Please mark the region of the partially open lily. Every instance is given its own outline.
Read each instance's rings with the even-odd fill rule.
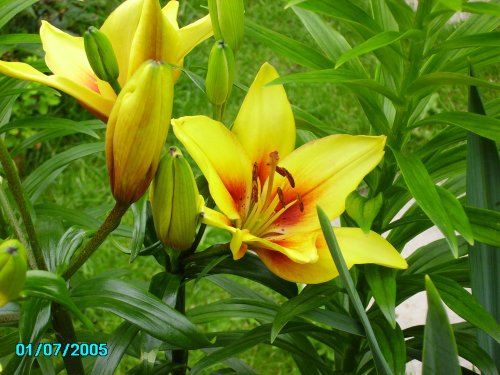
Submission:
[[[318,203],[333,220],[345,210],[345,199],[381,160],[384,153],[385,137],[334,135],[310,142],[293,151],[295,143],[295,126],[292,111],[283,87],[279,85],[264,86],[279,76],[270,64],[264,64],[250,88],[231,131],[222,124],[204,116],[184,117],[172,121],[174,132],[198,165],[207,179],[212,197],[221,212],[205,208],[203,222],[227,230],[233,235],[230,246],[234,259],[240,259],[248,249],[255,251],[270,270],[286,280],[307,283],[321,283],[339,275],[321,233],[316,211]],[[373,263],[396,268],[406,268],[407,264],[397,251],[383,238],[375,232],[364,234],[360,228],[335,228],[335,233],[347,265]]]
[[[211,21],[208,15],[184,28],[179,28],[177,21],[178,1],[171,0],[162,10],[158,0],[127,0],[112,12],[100,29],[110,41],[117,58],[120,72],[118,82],[123,86],[141,64],[150,59],[182,67],[184,57],[199,43],[212,35]],[[40,32],[46,63],[54,75],[46,75],[25,63],[0,61],[0,73],[14,77],[41,83],[60,90],[74,97],[99,118],[107,120],[116,99],[116,94],[108,83],[97,78],[89,64],[85,53],[83,38],[72,36],[43,21]],[[174,73],[176,79],[180,73],[177,69]]]

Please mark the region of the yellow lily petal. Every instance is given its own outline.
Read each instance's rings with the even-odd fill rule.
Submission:
[[[144,0],[129,0],[124,2],[113,11],[106,20],[100,29],[108,38],[113,47],[118,62],[120,73],[118,80],[123,87],[128,77],[129,62],[131,47],[139,22],[142,12],[143,4]]]
[[[373,263],[389,267],[401,269],[407,268],[407,263],[392,245],[375,232],[371,232],[364,234],[360,228],[334,228],[335,234],[345,260],[349,268],[356,264],[360,264]],[[320,283],[328,281],[338,276],[338,271],[334,263],[329,250],[325,242],[323,235],[319,234],[316,243],[319,258],[316,263],[308,264],[299,264],[292,261],[287,257],[277,252],[259,250],[257,253],[267,267],[274,273],[280,277],[288,281],[312,284]]]
[[[168,20],[173,27],[177,30],[179,30],[178,21],[177,23],[177,18],[179,6],[179,2],[176,0],[171,0],[163,7],[162,12]]]
[[[40,30],[40,35],[46,55],[45,60],[48,67],[55,75],[65,77],[98,93],[99,91],[96,77],[88,62],[84,48],[83,38],[72,36],[51,25],[43,20]]]
[[[329,214],[330,220],[338,217],[345,209],[345,199],[359,184],[362,180],[381,160],[384,154],[385,137],[340,135],[333,135],[307,143],[284,158],[279,165],[290,172],[295,182],[295,189],[287,183],[282,183],[283,196],[286,203],[296,200],[298,193],[302,204],[298,202],[287,209],[273,224],[270,230],[285,234],[315,231],[319,228],[319,221],[317,217],[316,208],[318,204]],[[283,177],[279,176],[279,181],[284,181]]]
[[[48,76],[42,73],[25,63],[0,61],[0,73],[13,77],[40,83],[60,90],[74,97],[86,107],[100,118],[104,119],[108,118],[114,103],[113,99],[103,97],[86,86],[81,85],[65,77],[52,75]]]
[[[144,62],[150,59],[158,61],[163,61],[174,65],[177,49],[172,47],[177,45],[178,36],[176,31],[163,14],[160,7],[158,0],[144,0],[140,19],[130,50],[130,57],[128,69],[128,77],[131,77],[137,68]]]
[[[175,51],[177,55],[176,61],[171,63],[182,67],[182,62],[184,57],[195,47],[203,41],[212,36],[213,32],[211,22],[209,15],[204,17],[180,29],[178,33],[179,39],[179,43]]]
[[[236,137],[224,125],[205,116],[193,116],[172,120],[173,129],[176,136],[183,144],[191,156],[200,168],[209,183],[210,193],[220,210],[231,220],[239,220],[250,198],[251,188],[251,165]]]
[[[234,233],[236,230],[236,228],[232,227],[229,219],[223,214],[207,207],[203,207],[201,211],[202,223],[218,228],[227,230],[231,233]]]
[[[260,69],[245,98],[236,119],[232,130],[237,136],[248,155],[252,163],[256,162],[258,167],[260,180],[263,185],[269,173],[269,156],[271,152],[277,151],[281,159],[294,149],[295,143],[295,125],[292,110],[285,91],[282,85],[264,86],[279,76],[275,69],[268,63],[264,63]]]

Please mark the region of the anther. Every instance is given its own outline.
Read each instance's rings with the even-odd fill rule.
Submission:
[[[287,206],[286,205],[286,201],[285,201],[282,189],[279,187],[278,186],[277,191],[278,197],[280,202],[283,207]]]
[[[293,177],[289,171],[282,167],[276,166],[276,172],[282,176],[287,178],[292,188],[295,188],[295,182],[293,178]]]
[[[305,211],[304,210],[304,204],[299,193],[297,193],[297,200],[299,204],[300,213],[301,212]]]

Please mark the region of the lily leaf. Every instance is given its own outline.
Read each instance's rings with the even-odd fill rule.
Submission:
[[[451,326],[443,304],[436,288],[429,277],[425,276],[425,284],[427,293],[428,309],[424,335],[423,360],[423,375],[447,374],[452,375],[460,375],[460,367],[458,361],[458,356],[457,347]]]

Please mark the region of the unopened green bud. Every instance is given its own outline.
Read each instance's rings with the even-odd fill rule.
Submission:
[[[210,53],[208,63],[208,67],[206,79],[206,93],[210,102],[215,105],[221,105],[225,103],[230,95],[234,80],[234,56],[230,47],[221,40],[215,43]]]
[[[243,0],[209,0],[208,3],[215,39],[222,39],[236,52],[240,47],[242,43],[244,34],[244,4]]]
[[[25,247],[17,240],[8,240],[0,244],[0,308],[6,304],[11,300],[17,298],[22,289],[23,289],[26,278],[27,266],[27,253]]]
[[[109,118],[106,131],[106,155],[108,171],[112,192],[117,201],[123,203],[132,203],[136,201],[144,194],[155,175],[168,132],[172,108],[173,94],[173,80],[171,68],[165,64],[154,61],[148,60],[139,67],[123,88],[116,101]]]
[[[177,250],[185,250],[190,248],[196,236],[196,231],[200,218],[200,214],[204,201],[198,191],[192,170],[188,162],[176,148],[172,147],[162,159],[156,175],[150,190],[150,198],[155,229],[158,237],[163,243]]]
[[[345,203],[347,212],[350,217],[355,220],[359,227],[366,233],[368,233],[374,220],[378,214],[382,206],[383,200],[382,194],[379,193],[378,195],[372,198],[368,198],[361,196],[357,191],[353,191],[347,198]]]
[[[84,45],[87,57],[91,67],[98,78],[111,83],[117,81],[119,74],[119,66],[112,46],[106,35],[94,27],[90,27],[84,34]]]

